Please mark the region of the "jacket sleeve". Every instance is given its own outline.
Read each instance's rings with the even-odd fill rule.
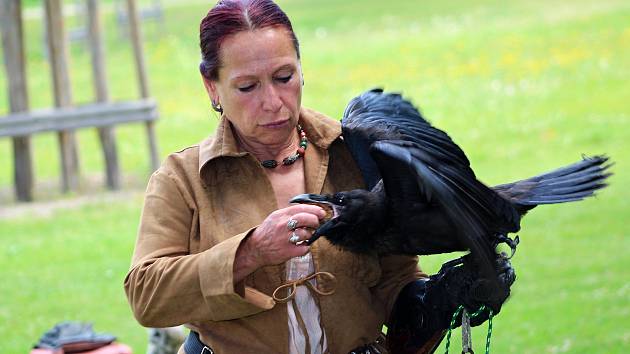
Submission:
[[[272,299],[252,288],[237,285],[240,291],[236,291],[233,281],[233,265],[236,252],[242,240],[248,236],[252,229],[227,239],[200,253],[190,254],[189,241],[196,224],[196,210],[191,199],[164,170],[159,170],[152,175],[148,184],[131,267],[124,282],[125,290],[134,315],[141,325],[152,327],[174,326],[195,321],[217,321],[239,318],[258,313],[273,307],[274,303]]]
[[[389,319],[395,302],[402,288],[409,283],[415,280],[429,277],[419,269],[417,256],[397,255],[389,255],[380,258],[381,276],[378,284],[372,288],[373,296],[379,300],[385,307],[387,317],[386,326],[389,322]]]

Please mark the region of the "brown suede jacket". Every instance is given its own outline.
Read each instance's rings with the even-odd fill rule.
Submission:
[[[229,123],[222,119],[215,135],[199,144],[170,155],[151,177],[148,185],[131,268],[123,284],[135,316],[142,325],[150,327],[163,327],[183,324],[200,333],[201,339],[217,353],[264,353],[283,354],[288,352],[288,324],[286,304],[276,304],[271,296],[274,290],[285,282],[285,265],[263,267],[247,277],[236,289],[233,283],[233,263],[239,243],[269,214],[278,208],[271,185],[258,161],[250,154],[239,149]],[[374,341],[380,333],[400,289],[409,282],[423,276],[417,265],[417,257],[356,255],[342,251],[321,238],[310,247],[316,271],[328,271],[336,276],[335,293],[328,296],[317,296],[321,312],[321,322],[326,334],[330,353],[345,354],[354,348]],[[362,181],[359,171],[343,142],[339,123],[314,111],[303,108],[299,119],[310,143],[304,158],[306,193],[327,193],[361,187]],[[319,286],[325,289],[334,286],[321,279]]]

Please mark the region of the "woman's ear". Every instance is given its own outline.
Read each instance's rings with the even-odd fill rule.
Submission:
[[[211,106],[213,110],[223,115],[223,110],[216,85],[216,82],[208,79],[202,76],[203,83],[211,102]]]
[[[202,78],[204,86],[207,92],[210,99],[213,103],[219,103],[219,98],[218,93],[215,82],[206,78],[202,75]]]
[[[298,68],[300,77],[301,85],[304,86],[304,75],[302,69],[301,64],[300,62]]]

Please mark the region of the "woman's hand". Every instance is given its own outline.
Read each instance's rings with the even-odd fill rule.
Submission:
[[[252,233],[248,238],[244,239],[237,251],[234,266],[234,282],[237,283],[255,270],[263,266],[280,264],[294,257],[301,256],[307,253],[309,249],[308,245],[291,243],[288,239],[295,233],[299,238],[299,242],[308,239],[324,217],[326,212],[320,207],[312,205],[300,204],[273,211]],[[289,228],[289,219],[297,222],[295,230]]]

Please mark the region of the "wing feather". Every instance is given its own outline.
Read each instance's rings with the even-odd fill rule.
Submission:
[[[460,179],[456,171],[446,171],[436,166],[429,156],[419,158],[418,153],[393,141],[381,141],[373,143],[371,151],[379,166],[383,164],[391,165],[393,160],[410,167],[412,172],[409,176],[415,182],[425,198],[430,199],[438,203],[449,217],[457,232],[456,236],[477,258],[483,273],[487,274],[489,279],[494,272],[492,265],[494,257],[487,233],[489,226],[483,221],[487,220],[476,207],[468,193],[462,193],[461,189],[455,181]],[[387,185],[388,174],[384,174],[383,184]],[[421,249],[417,249],[415,254],[427,254]],[[422,244],[431,244],[427,241]],[[415,235],[420,238],[423,235]]]
[[[606,179],[612,174],[607,171],[610,166],[607,156],[595,156],[593,157],[585,157],[582,161],[536,176],[524,180],[492,187],[500,195],[513,203],[523,213],[539,204],[547,204],[577,201],[593,195],[596,191],[606,186]]]
[[[432,126],[411,103],[398,94],[386,94],[379,90],[371,90],[353,99],[345,110],[342,122],[343,135],[367,182],[382,179],[387,197],[397,200],[408,199],[410,204],[417,202],[436,202],[441,205],[458,231],[458,237],[481,262],[487,272],[491,272],[495,256],[490,244],[490,233],[499,230],[518,231],[520,216],[508,201],[476,179],[466,155],[447,133]],[[370,189],[374,184],[368,183]]]

